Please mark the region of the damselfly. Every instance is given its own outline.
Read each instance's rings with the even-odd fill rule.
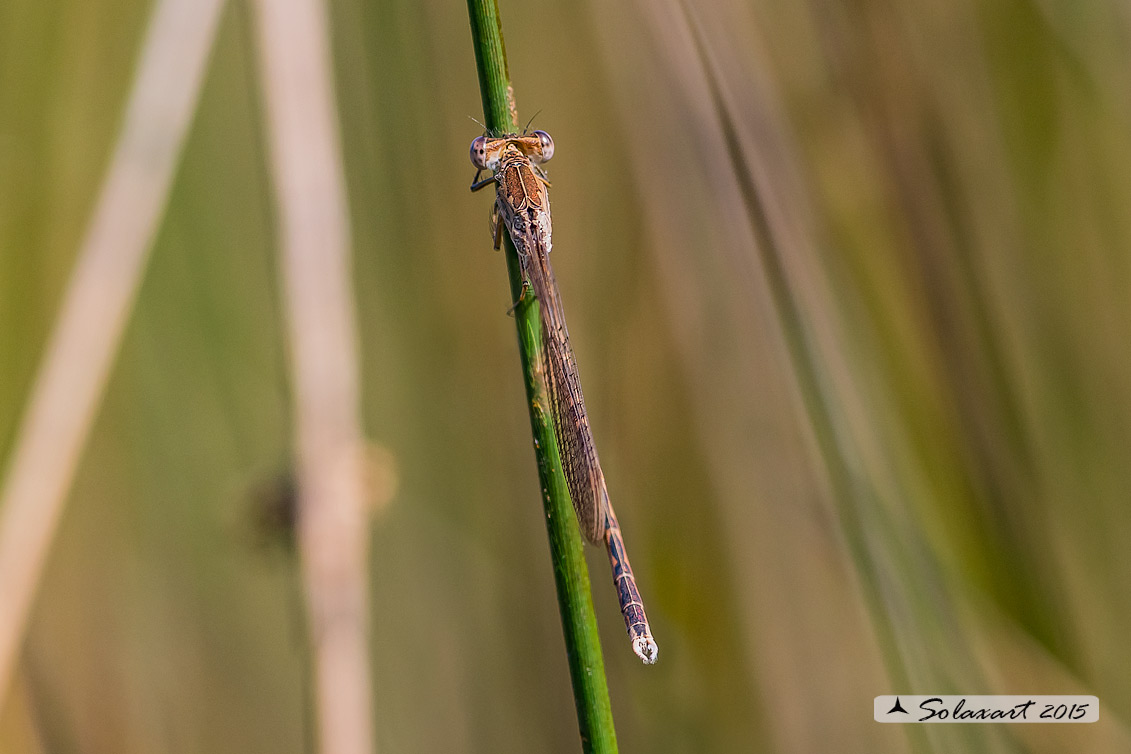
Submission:
[[[539,302],[546,367],[544,372],[554,428],[566,481],[582,533],[593,545],[605,541],[622,612],[634,652],[647,664],[655,663],[658,652],[626,553],[620,527],[612,507],[587,416],[579,375],[569,338],[560,296],[549,260],[551,248],[551,221],[548,193],[549,184],[539,166],[553,157],[554,143],[545,131],[536,131],[526,136],[478,137],[471,144],[471,160],[477,171],[471,187],[473,192],[494,184],[497,190],[493,228],[495,249],[500,247],[504,224],[518,253],[524,278],[522,299],[530,289]],[[484,169],[493,172],[490,178],[478,180]]]

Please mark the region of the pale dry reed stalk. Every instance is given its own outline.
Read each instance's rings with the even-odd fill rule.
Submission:
[[[364,490],[357,339],[350,269],[351,233],[337,122],[326,9],[319,0],[258,0],[257,23],[283,271],[284,298],[288,313],[295,410],[299,496],[299,541],[312,647],[319,751],[325,754],[368,754],[374,750],[368,643],[367,520]]]
[[[152,17],[115,150],[29,400],[16,440],[0,497],[0,657],[0,708],[10,679],[44,563],[92,423],[101,400],[167,199],[186,135],[196,109],[200,88],[224,0],[161,0]]]

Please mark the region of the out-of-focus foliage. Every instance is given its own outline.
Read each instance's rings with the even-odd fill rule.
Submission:
[[[999,751],[1116,752],[1130,747],[1131,469],[1131,99],[1128,8],[1115,2],[726,0],[689,4],[500,2],[520,115],[553,134],[554,257],[603,462],[662,652],[655,668],[641,668],[628,649],[602,553],[590,557],[620,744],[625,752]],[[235,0],[226,9],[204,93],[134,315],[56,541],[9,702],[0,713],[0,752],[303,752],[309,719],[294,563],[253,528],[288,471],[290,406],[251,8]],[[573,752],[578,746],[501,257],[490,250],[487,196],[467,194],[479,96],[465,8],[456,2],[330,2],[341,125],[353,221],[367,433],[397,459],[399,494],[373,519],[373,670],[379,749],[386,752]],[[138,0],[6,0],[0,7],[0,450],[7,455],[109,156],[151,4]],[[1104,705],[1101,724],[922,733],[871,722],[871,697],[886,693],[1097,693]],[[801,341],[832,423],[822,437],[792,339],[768,286],[741,188],[745,179],[758,189],[804,330]],[[734,120],[738,153],[724,139],[723,118]],[[849,486],[829,478],[835,464],[848,464]]]

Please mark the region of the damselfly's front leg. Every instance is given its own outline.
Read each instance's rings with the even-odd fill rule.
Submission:
[[[482,169],[478,169],[473,179],[473,181],[470,187],[471,192],[476,192],[486,187],[495,183],[495,177],[493,175],[481,180],[479,178],[482,172]]]

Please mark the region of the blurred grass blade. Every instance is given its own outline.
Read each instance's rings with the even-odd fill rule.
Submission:
[[[324,754],[369,754],[374,751],[368,634],[368,520],[365,502],[357,340],[350,262],[351,238],[335,103],[326,8],[320,0],[258,0],[258,31],[283,271],[284,299],[288,312],[296,424],[299,525],[298,539],[305,586],[313,661],[319,749]]]
[[[915,515],[885,500],[887,486],[877,483],[868,458],[858,449],[872,444],[858,441],[861,431],[840,403],[855,390],[850,370],[825,366],[835,344],[819,339],[817,327],[830,328],[834,307],[830,295],[813,297],[814,292],[827,291],[827,285],[813,278],[805,282],[809,298],[799,294],[800,287],[791,277],[790,262],[811,254],[803,234],[786,232],[783,214],[772,212],[767,203],[775,190],[765,163],[760,165],[744,138],[709,45],[692,7],[683,3],[684,13],[702,63],[710,99],[753,235],[757,260],[784,336],[793,374],[830,482],[834,506],[879,638],[894,688],[973,688],[985,683],[975,656],[962,646],[956,603],[924,537],[912,522]],[[940,751],[959,744],[966,751],[1013,751],[1014,745],[1008,737],[985,731],[925,731],[913,728],[906,731],[915,746],[922,751]],[[940,651],[932,638],[957,638],[951,649]],[[930,583],[933,592],[928,599],[921,592]]]
[[[224,0],[161,0],[152,16],[118,140],[37,378],[17,437],[0,496],[0,674],[0,708],[47,554],[135,298],[196,105]]]

